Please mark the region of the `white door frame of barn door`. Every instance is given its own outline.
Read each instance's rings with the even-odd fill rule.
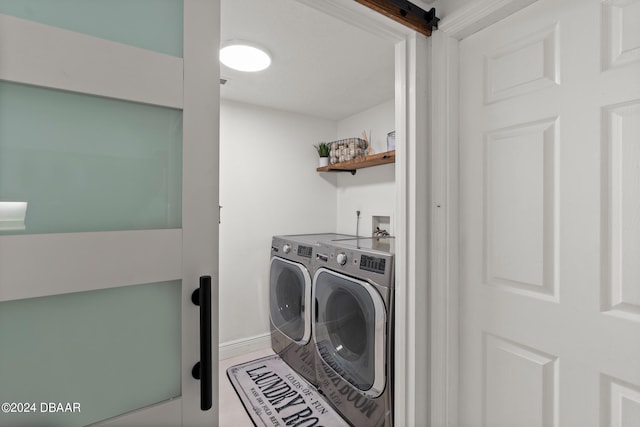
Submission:
[[[397,148],[395,171],[396,201],[395,209],[396,215],[395,308],[394,424],[400,426],[415,426],[424,425],[429,416],[429,373],[428,334],[429,310],[425,309],[428,299],[428,278],[429,174],[429,95],[428,91],[430,43],[426,37],[358,3],[348,0],[328,0],[320,2],[313,0],[297,0],[300,2],[390,41],[395,44],[395,121]]]

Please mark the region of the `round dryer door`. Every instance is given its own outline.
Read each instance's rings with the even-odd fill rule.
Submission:
[[[304,265],[275,257],[271,259],[270,276],[270,314],[272,325],[298,344],[305,344],[310,340],[311,330],[311,314],[310,310],[311,304],[311,281],[309,273]]]
[[[325,269],[319,269],[314,278],[313,292],[316,299],[315,339],[318,352],[322,358],[322,362],[330,367],[339,375],[366,395],[377,398],[383,391],[385,386],[384,364],[385,360],[385,334],[386,314],[384,302],[375,288],[368,283]]]

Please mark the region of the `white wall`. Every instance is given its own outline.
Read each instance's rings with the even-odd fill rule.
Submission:
[[[394,100],[337,122],[222,99],[220,115],[220,202],[222,206],[220,230],[220,310],[219,315],[220,343],[223,348],[231,348],[235,343],[269,334],[268,291],[269,251],[272,235],[328,232],[355,233],[356,210],[361,210],[360,235],[371,235],[371,215],[391,216],[393,234],[395,190],[394,164],[359,170],[355,176],[345,173],[316,173],[317,156],[312,144],[361,135],[362,131],[372,132],[374,152],[386,152],[386,134],[394,129]],[[262,345],[267,341],[258,339]]]
[[[269,333],[268,288],[269,252],[272,235],[325,232],[336,230],[336,176],[317,173],[318,157],[312,145],[320,141],[332,140],[336,133],[336,123],[332,121],[235,102],[222,100],[221,104],[220,129],[220,202],[222,206],[220,230],[220,343],[224,344]]]
[[[348,173],[339,173],[337,180],[337,208],[336,213],[337,227],[336,231],[340,233],[356,234],[356,211],[360,209],[359,236],[370,236],[372,229],[372,216],[391,216],[391,227],[388,231],[393,235],[393,226],[395,222],[394,208],[395,202],[395,164],[389,164],[380,166],[358,170],[355,177]],[[360,136],[363,130],[372,135],[371,141],[375,153],[387,151],[386,134],[394,130],[395,122],[395,108],[394,99],[387,102],[355,115],[339,121],[337,125],[337,139]]]
[[[378,153],[387,151],[386,138],[388,133],[395,130],[395,102],[393,98],[379,105],[341,120],[337,124],[337,139],[341,139],[353,137],[358,137],[362,138],[362,132],[366,131],[367,135],[371,134],[372,147],[375,153]]]

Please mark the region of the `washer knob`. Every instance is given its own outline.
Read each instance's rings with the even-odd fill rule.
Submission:
[[[291,246],[288,244],[284,244],[282,249],[285,254],[288,254],[291,250]]]
[[[336,258],[337,263],[341,265],[345,265],[347,261],[347,255],[344,253],[339,253]]]

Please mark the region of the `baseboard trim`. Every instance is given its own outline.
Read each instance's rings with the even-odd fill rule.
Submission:
[[[223,360],[256,351],[271,348],[271,340],[270,333],[267,333],[247,338],[224,342],[219,345],[219,360]]]

